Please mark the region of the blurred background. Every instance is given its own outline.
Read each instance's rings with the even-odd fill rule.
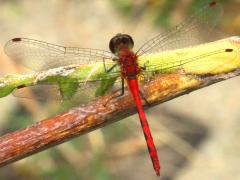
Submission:
[[[2,48],[9,39],[16,37],[27,37],[41,40],[61,45],[70,46],[88,47],[108,50],[108,44],[111,37],[118,33],[128,33],[135,39],[135,50],[153,36],[176,25],[209,1],[205,0],[140,0],[136,1],[130,0],[41,0],[37,1],[25,0],[0,0],[0,44],[1,48],[0,69],[1,76],[11,73],[24,73],[23,69],[19,64],[15,64],[6,57]],[[240,179],[240,145],[239,141],[240,133],[239,119],[240,115],[240,78],[236,77],[175,99],[147,110],[147,114],[160,158],[162,169],[162,180],[211,180]],[[50,179],[63,180],[68,179],[107,180],[114,179],[118,180],[129,179],[133,180],[160,179],[155,176],[137,115],[134,115],[126,119],[72,140],[29,157],[0,169],[0,179],[7,180],[35,180]],[[0,99],[0,131],[1,135],[30,125],[52,115],[49,109],[54,104],[50,103],[43,105],[36,100],[30,100],[11,96]],[[221,1],[225,12],[217,28],[227,36],[240,35],[240,0]]]

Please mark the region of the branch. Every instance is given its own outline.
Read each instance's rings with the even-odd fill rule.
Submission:
[[[126,91],[125,95],[118,98],[113,98],[121,92],[116,92],[99,98],[82,106],[74,108],[57,116],[43,120],[29,127],[4,135],[0,137],[0,167],[1,167],[51,147],[64,142],[77,136],[85,134],[96,129],[125,118],[137,112],[136,111],[135,105],[129,92]],[[229,59],[228,64],[232,65],[231,68],[223,66],[221,72],[213,73],[210,70],[203,73],[186,73],[185,69],[180,70],[169,73],[161,74],[154,76],[152,80],[143,86],[143,94],[150,104],[149,106],[143,101],[144,108],[156,105],[198,89],[205,87],[217,82],[237,76],[240,74],[240,70],[239,63],[235,63],[236,59]],[[227,63],[225,58],[223,63]],[[206,68],[209,65],[205,63]],[[222,60],[219,58],[218,63]]]

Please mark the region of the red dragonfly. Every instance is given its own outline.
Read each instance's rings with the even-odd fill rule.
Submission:
[[[183,22],[171,30],[156,36],[148,41],[136,52],[133,51],[134,42],[131,36],[126,34],[118,34],[110,40],[109,47],[111,52],[100,50],[80,48],[65,47],[52,44],[36,40],[24,38],[16,38],[11,40],[6,44],[5,49],[6,53],[18,60],[23,59],[22,64],[35,70],[42,70],[75,64],[80,65],[91,63],[102,62],[108,75],[101,78],[97,77],[93,80],[100,82],[110,77],[113,78],[119,77],[122,83],[122,94],[124,94],[124,81],[126,81],[134,100],[138,111],[139,117],[149,152],[153,165],[155,171],[158,176],[160,175],[160,168],[159,159],[144,111],[141,101],[141,97],[143,98],[139,89],[138,79],[140,75],[145,76],[152,69],[146,65],[144,66],[139,66],[139,57],[147,54],[159,52],[166,50],[181,48],[198,44],[202,41],[196,41],[197,35],[201,35],[201,30],[203,27],[205,32],[210,33],[222,14],[222,10],[221,5],[214,1],[209,3]],[[113,65],[108,69],[105,64],[107,60],[111,60]],[[85,86],[88,81],[88,79],[81,82],[78,81],[79,84]],[[119,69],[119,74],[114,71],[117,66]],[[25,86],[19,86],[18,89],[25,87]]]

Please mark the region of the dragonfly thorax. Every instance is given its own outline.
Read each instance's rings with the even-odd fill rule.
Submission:
[[[141,70],[139,66],[137,61],[137,57],[136,54],[129,49],[121,49],[121,50],[118,56],[119,59],[118,60],[119,65],[120,65],[122,77],[125,78],[129,79],[133,79],[137,78],[137,76],[140,72]]]

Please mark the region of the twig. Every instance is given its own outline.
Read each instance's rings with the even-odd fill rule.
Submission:
[[[51,118],[43,120],[29,127],[4,135],[0,139],[0,167],[24,158],[38,152],[64,142],[68,140],[114,122],[136,113],[136,109],[134,103],[130,94],[126,91],[125,95],[119,98],[113,98],[120,92],[116,92],[102,97],[85,105],[74,108],[66,112]],[[150,106],[156,105],[185,94],[189,93],[194,90],[199,89],[220,81],[234,77],[240,74],[240,69],[237,68],[233,71],[216,75],[208,74],[202,75],[184,74],[179,71],[177,72],[156,76],[148,83],[144,85],[143,89],[145,98],[150,102]],[[143,100],[143,104],[147,107],[145,103]]]

